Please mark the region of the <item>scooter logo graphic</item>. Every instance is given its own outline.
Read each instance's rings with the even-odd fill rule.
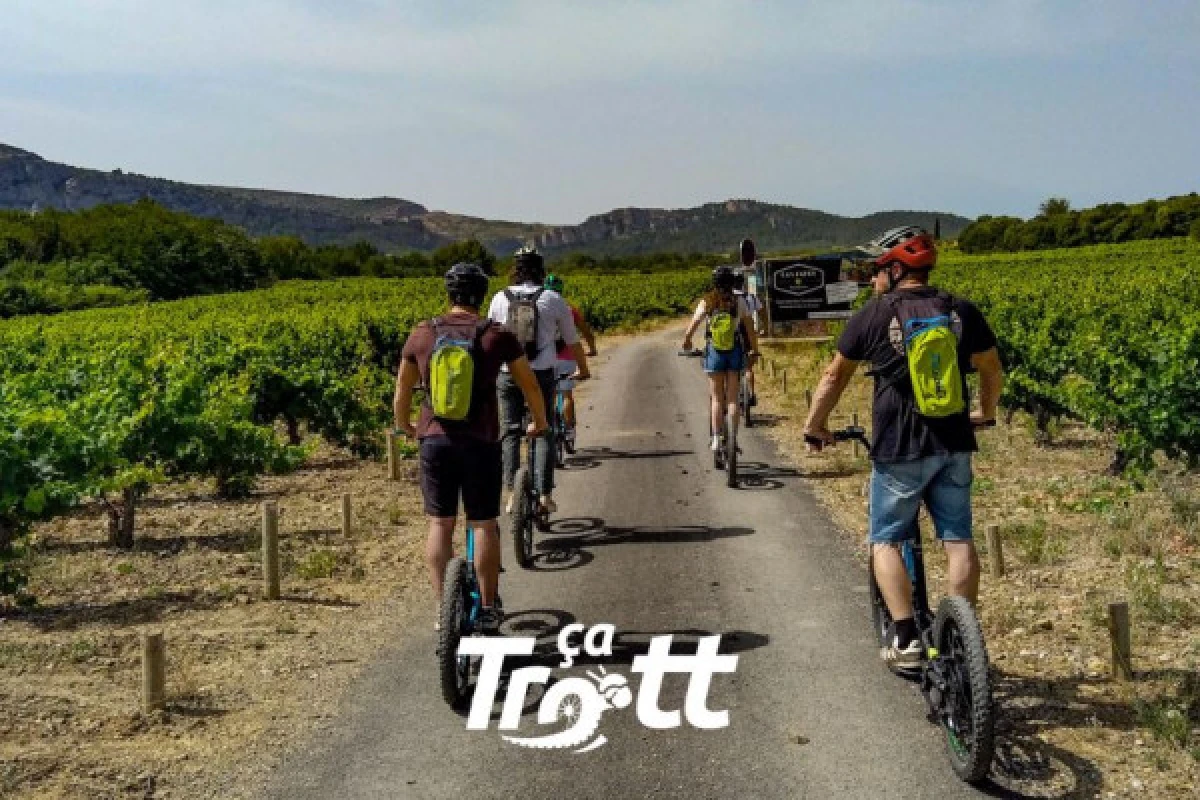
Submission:
[[[715,730],[729,726],[729,711],[711,711],[706,704],[713,674],[735,672],[739,656],[719,654],[720,635],[699,638],[694,654],[672,654],[673,634],[652,637],[647,653],[633,657],[631,671],[642,675],[636,696],[635,711],[642,725],[650,729],[671,729],[681,727],[684,718],[696,729]],[[600,748],[609,740],[598,732],[603,713],[634,706],[635,696],[626,675],[609,672],[601,665],[597,671],[587,671],[587,677],[571,676],[558,680],[546,690],[539,704],[537,719],[539,725],[567,724],[566,729],[539,736],[502,735],[506,742],[534,749],[570,749],[579,754]],[[533,655],[536,638],[472,637],[460,641],[459,656],[481,656],[477,683],[467,723],[468,730],[486,730],[489,726],[505,657]],[[501,732],[517,730],[530,686],[548,684],[552,670],[548,666],[526,666],[512,671],[498,727]],[[564,659],[559,668],[571,668],[576,657],[585,652],[594,658],[611,657],[615,626],[604,624],[589,628],[580,647],[570,643],[573,636],[583,633],[586,627],[578,623],[566,626],[558,636],[558,648]],[[659,702],[663,680],[666,674],[690,675],[683,710],[662,710]]]

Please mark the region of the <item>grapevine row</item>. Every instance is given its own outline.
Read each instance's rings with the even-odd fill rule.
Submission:
[[[366,456],[376,452],[389,418],[395,369],[405,339],[414,325],[444,309],[444,292],[439,279],[353,279],[337,282],[297,282],[265,290],[131,307],[13,320],[0,324],[0,557],[31,521],[61,512],[90,497],[113,498],[110,509],[114,542],[132,544],[132,509],[137,497],[156,481],[180,477],[211,477],[221,495],[245,494],[261,474],[295,468],[309,452],[297,435],[302,427]],[[706,270],[639,276],[571,277],[567,293],[598,329],[686,310],[705,284]]]

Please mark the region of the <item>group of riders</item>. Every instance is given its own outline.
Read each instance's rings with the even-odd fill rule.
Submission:
[[[975,428],[994,423],[1003,378],[994,335],[976,306],[928,284],[938,256],[933,236],[914,225],[890,231],[863,248],[870,256],[874,297],[849,320],[815,392],[804,430],[811,453],[836,442],[827,422],[860,362],[869,364],[874,381],[869,536],[876,579],[894,622],[882,658],[898,668],[919,663],[922,654],[911,601],[912,589],[899,547],[916,534],[915,519],[923,502],[949,558],[948,592],[976,602],[980,564],[972,540],[971,453],[976,450]],[[500,561],[499,515],[505,491],[510,514],[523,437],[529,437],[534,480],[542,513],[554,513],[555,431],[547,417],[559,390],[567,394],[562,413],[571,437],[577,421],[571,388],[591,376],[587,358],[596,355],[595,340],[582,315],[564,299],[562,278],[546,274],[543,256],[531,247],[515,254],[511,285],[494,295],[486,314],[482,312],[489,278],[477,264],[455,264],[445,275],[449,312],[414,328],[404,347],[393,403],[397,427],[418,440],[422,496],[429,521],[426,560],[435,597],[440,598],[460,504],[475,536],[475,558],[483,609],[480,622],[484,633],[496,633],[503,619],[495,599]],[[754,404],[753,366],[759,354],[758,297],[745,291],[744,274],[730,266],[714,269],[711,287],[699,301],[684,336],[683,348],[691,352],[696,332],[705,329],[704,370],[709,378],[713,450],[728,419],[736,430],[743,374]],[[979,409],[971,412],[966,379],[968,372],[979,374]],[[415,388],[425,388],[416,423],[411,420]]]

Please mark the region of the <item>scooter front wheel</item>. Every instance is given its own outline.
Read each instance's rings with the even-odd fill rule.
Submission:
[[[990,683],[988,658],[981,628],[974,610],[964,597],[948,596],[941,601],[934,622],[933,639],[938,650],[937,657],[946,686],[942,699],[941,718],[952,767],[960,779],[970,783],[978,783],[986,778],[993,760],[995,714]]]

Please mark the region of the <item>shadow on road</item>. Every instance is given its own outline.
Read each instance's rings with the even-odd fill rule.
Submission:
[[[606,447],[589,447],[580,449],[573,455],[566,458],[566,471],[591,469],[601,466],[605,461],[634,460],[668,458],[691,455],[691,451],[674,449],[662,450],[616,450]]]
[[[586,548],[632,543],[650,543],[673,544],[711,541],[715,539],[754,534],[754,529],[743,527],[714,527],[701,525],[616,527],[606,525],[605,520],[595,517],[579,517],[557,520],[551,523],[549,534],[536,543],[537,558],[556,559],[564,563],[580,562],[574,566],[582,566],[592,559]]]
[[[775,490],[783,488],[786,480],[800,477],[801,473],[794,469],[783,467],[774,467],[761,462],[741,461],[738,465],[739,488],[749,490]]]

